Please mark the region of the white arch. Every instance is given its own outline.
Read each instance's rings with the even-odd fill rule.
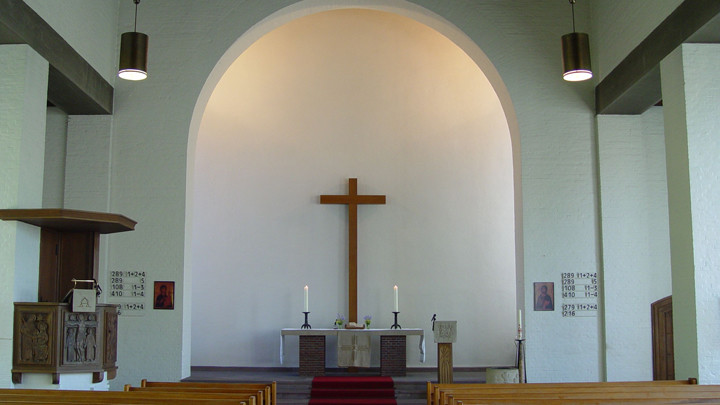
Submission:
[[[192,227],[195,156],[200,124],[211,95],[224,74],[235,60],[262,36],[295,19],[321,12],[343,9],[368,9],[393,13],[412,19],[433,29],[448,38],[467,54],[485,75],[493,88],[502,107],[510,133],[512,150],[514,194],[516,289],[517,304],[519,309],[524,306],[524,272],[523,243],[520,136],[518,122],[509,92],[496,68],[477,44],[460,29],[442,17],[422,7],[404,0],[356,0],[339,2],[331,0],[303,0],[277,11],[256,24],[240,36],[219,60],[206,80],[195,104],[189,129],[186,174],[185,263],[184,278],[187,287],[192,281],[191,269],[192,257],[191,241]],[[191,288],[184,288],[186,308],[184,312],[183,327],[185,331],[190,331],[190,318]],[[183,350],[183,365],[189,365],[190,350]],[[182,346],[190,349],[189,344]]]

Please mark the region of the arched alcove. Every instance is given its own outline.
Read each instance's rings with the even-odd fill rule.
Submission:
[[[190,133],[188,175],[188,251],[192,258],[192,333],[201,344],[192,348],[192,365],[241,366],[278,366],[277,344],[280,328],[300,326],[303,286],[310,285],[311,322],[315,328],[329,327],[336,313],[346,308],[347,224],[345,208],[319,205],[319,194],[345,194],[348,177],[359,177],[360,194],[387,194],[388,205],[359,209],[359,315],[373,315],[373,327],[387,327],[391,324],[392,285],[400,285],[401,324],[429,329],[429,316],[459,320],[460,337],[456,349],[457,366],[504,365],[512,362],[517,294],[522,262],[517,127],[506,90],[484,55],[449,24],[413,9],[356,8],[318,9],[315,5],[287,10],[244,35],[212,73],[196,108]],[[293,365],[295,353],[290,344],[288,364]],[[434,363],[434,350],[427,350],[430,363]]]

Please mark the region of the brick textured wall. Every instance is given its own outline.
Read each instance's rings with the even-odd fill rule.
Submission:
[[[309,376],[321,376],[325,374],[325,336],[299,336],[299,374]]]
[[[406,336],[381,336],[381,375],[386,376],[406,376]]]

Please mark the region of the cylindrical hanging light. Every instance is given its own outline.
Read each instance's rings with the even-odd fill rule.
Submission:
[[[118,75],[121,79],[137,81],[147,79],[147,65],[148,45],[149,39],[146,34],[137,32],[137,8],[140,0],[134,0],[135,6],[135,30],[132,32],[126,32],[121,35],[121,44]]]
[[[562,36],[561,40],[562,44],[563,79],[567,81],[583,81],[593,77],[591,67],[589,45],[589,38],[587,34],[575,32],[575,27],[574,8],[575,0],[569,0],[572,8],[572,12],[573,32]]]

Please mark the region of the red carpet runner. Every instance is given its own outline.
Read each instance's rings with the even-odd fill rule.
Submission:
[[[395,398],[394,383],[391,377],[315,377],[313,380],[310,400],[309,405],[333,404],[340,405],[397,405]]]

